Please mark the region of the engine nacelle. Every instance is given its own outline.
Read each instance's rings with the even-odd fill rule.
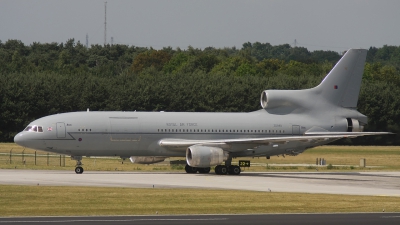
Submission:
[[[164,161],[167,157],[144,157],[132,156],[131,155],[130,160],[132,163],[141,164],[151,164],[160,162]]]
[[[223,149],[217,147],[201,146],[194,145],[187,148],[186,153],[186,160],[188,165],[192,167],[208,167],[212,166],[219,165],[225,160],[227,159],[228,155],[228,153],[224,152]]]
[[[362,132],[364,128],[364,127],[358,120],[349,118],[346,118],[347,122],[347,132]]]
[[[279,107],[291,107],[289,106],[296,107],[302,105],[305,103],[304,99],[305,95],[303,93],[303,98],[300,98],[298,94],[298,90],[266,90],[261,93],[261,95],[260,102],[263,109],[271,109]]]

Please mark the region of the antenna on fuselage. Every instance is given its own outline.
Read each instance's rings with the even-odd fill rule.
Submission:
[[[88,113],[90,111],[88,107],[87,110]]]

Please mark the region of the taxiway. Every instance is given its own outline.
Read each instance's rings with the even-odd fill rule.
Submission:
[[[203,174],[187,174],[183,172],[176,172],[172,173],[164,172],[157,173],[151,172],[125,172],[111,171],[107,172],[93,171],[86,171],[82,174],[76,174],[72,171],[38,170],[0,169],[0,184],[23,185],[73,186],[125,187],[140,188],[191,188],[214,189],[225,189],[282,192],[315,193],[359,195],[382,196],[395,196],[400,197],[400,172],[349,172],[341,173],[313,172],[309,173],[299,172],[259,172],[255,173],[245,172],[238,176],[227,175]]]

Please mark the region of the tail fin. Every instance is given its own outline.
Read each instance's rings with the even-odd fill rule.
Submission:
[[[345,54],[334,67],[319,85],[315,88],[317,92],[321,94],[325,99],[335,105],[347,108],[356,108],[358,99],[365,62],[367,53],[367,50],[363,49],[349,49]]]

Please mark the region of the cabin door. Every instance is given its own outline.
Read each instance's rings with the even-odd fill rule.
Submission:
[[[293,125],[292,128],[292,134],[295,135],[300,135],[300,126],[298,125]]]
[[[57,138],[65,138],[66,136],[66,131],[65,124],[63,122],[60,122],[56,123]]]

